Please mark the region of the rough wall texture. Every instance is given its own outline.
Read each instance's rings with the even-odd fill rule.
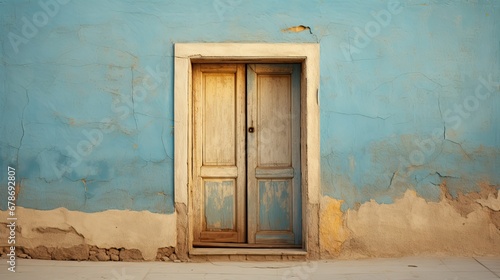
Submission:
[[[396,200],[395,204],[385,205],[379,205],[374,201],[363,204],[357,211],[349,211],[347,215],[347,226],[352,232],[350,252],[365,254],[369,256],[399,256],[411,254],[432,253],[444,252],[459,255],[496,254],[500,253],[500,226],[492,216],[499,214],[478,204],[474,198],[457,207],[456,202],[445,199],[439,202],[427,202],[423,199],[416,196],[414,191],[408,190],[402,198]],[[464,204],[468,209],[463,213]]]
[[[176,246],[176,236],[175,231],[176,215],[166,215],[142,211],[109,210],[96,213],[85,213],[77,211],[72,211],[62,208],[44,211],[19,207],[16,211],[18,218],[17,223],[16,246],[32,249],[42,246],[49,248],[70,248],[81,245],[90,245],[102,248],[115,248],[136,249],[140,251],[144,259],[153,261],[156,257],[158,248]],[[0,235],[7,237],[9,229],[5,226],[7,222],[8,212],[3,210],[0,214]],[[0,241],[0,246],[9,246],[6,238]],[[77,252],[76,249],[70,252]]]
[[[428,202],[416,195],[415,191],[408,190],[402,198],[398,199],[392,204],[381,205],[372,200],[362,205],[356,210],[348,210],[345,219],[345,224],[340,232],[349,231],[347,235],[335,235],[326,234],[323,238],[323,244],[324,256],[332,256],[346,258],[372,257],[377,256],[390,257],[423,254],[437,254],[442,253],[465,256],[482,255],[497,255],[500,251],[500,225],[498,219],[500,212],[484,205],[493,205],[498,202],[498,191],[496,196],[488,192],[484,192],[479,195],[461,196],[457,201],[447,196],[438,202]],[[328,201],[328,208],[338,208],[339,201]],[[321,225],[326,228],[333,224]],[[328,213],[327,209],[324,214]]]
[[[285,7],[281,1],[134,1],[0,0],[0,170],[11,166],[17,169],[18,200],[22,242],[34,246],[59,241],[71,247],[82,243],[110,248],[140,249],[145,258],[153,258],[157,248],[176,245],[171,236],[177,232],[187,236],[174,225],[184,225],[187,221],[175,221],[173,169],[173,43],[180,42],[318,42],[321,48],[320,93],[322,199],[319,235],[322,256],[337,256],[348,253],[371,256],[445,252],[457,254],[490,253],[498,247],[498,191],[500,182],[500,1],[432,1],[428,0],[382,1],[289,1]],[[1,171],[0,176],[0,210],[7,209],[6,172]],[[117,221],[111,218],[109,209],[119,210]],[[111,233],[102,230],[115,224],[121,225]],[[63,220],[80,215],[89,224],[83,225],[79,219]],[[140,245],[141,239],[152,240],[148,245]]]

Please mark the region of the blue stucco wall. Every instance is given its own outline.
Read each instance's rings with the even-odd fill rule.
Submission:
[[[321,78],[320,82],[322,191],[325,195],[344,200],[343,210],[372,199],[389,204],[409,187],[431,202],[440,198],[439,184],[446,180],[450,193],[479,191],[478,182],[500,185],[500,88],[500,1],[405,1],[390,3],[383,1],[277,1],[216,0],[212,1],[136,1],[2,0],[0,4],[0,50],[2,61],[0,68],[0,148],[1,170],[7,170],[8,165],[15,167],[20,182],[18,204],[27,208],[50,209],[59,207],[88,212],[116,209],[147,210],[160,213],[173,213],[173,126],[173,44],[179,42],[307,42],[321,43]],[[301,32],[287,32],[287,28],[300,25],[311,27]],[[0,208],[6,208],[6,191],[1,191]],[[6,172],[0,172],[1,185],[5,186]]]

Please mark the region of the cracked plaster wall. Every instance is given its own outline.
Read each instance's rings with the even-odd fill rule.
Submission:
[[[39,246],[44,246],[48,248],[69,248],[82,244],[97,246],[101,248],[117,248],[138,249],[146,260],[152,260],[156,258],[158,248],[175,246],[177,241],[175,231],[171,230],[175,227],[176,215],[166,215],[144,211],[108,210],[96,213],[85,213],[78,211],[70,211],[64,208],[44,211],[19,207],[17,211],[18,220],[17,225],[16,246],[33,249]],[[1,223],[0,236],[8,236],[8,229],[5,225],[8,217],[8,212],[0,212]],[[6,239],[0,241],[0,246],[9,246]]]
[[[7,165],[17,167],[18,204],[26,208],[44,210],[60,208],[88,213],[102,212],[111,209],[149,212],[170,215],[174,214],[173,187],[173,42],[317,42],[321,48],[320,108],[322,192],[323,196],[320,233],[323,246],[328,251],[341,252],[355,236],[364,234],[360,222],[383,210],[400,212],[408,206],[401,201],[419,201],[448,209],[444,202],[459,198],[461,194],[480,193],[482,183],[491,186],[489,195],[494,195],[500,184],[500,99],[498,82],[500,78],[500,4],[496,1],[401,1],[397,13],[392,13],[376,34],[363,39],[358,35],[377,22],[373,15],[389,9],[386,1],[294,1],[285,7],[278,1],[265,1],[261,4],[245,1],[201,1],[189,3],[176,1],[59,1],[58,10],[47,17],[47,22],[29,36],[23,35],[25,19],[33,23],[33,15],[44,10],[37,1],[0,1],[0,119],[0,148],[1,170],[6,170]],[[378,231],[372,232],[372,242],[394,228],[384,223],[377,223]],[[481,79],[494,82],[481,88],[484,98],[470,104]],[[15,50],[8,35],[12,32],[26,39]],[[6,192],[0,194],[0,209],[6,209]],[[401,220],[408,224],[418,218],[410,213]],[[0,172],[0,183],[6,184],[5,172]],[[483,219],[479,228],[486,230],[488,219]],[[445,200],[442,187],[444,183],[450,198]],[[423,224],[422,230],[428,233],[434,229]],[[403,237],[415,233],[410,230],[401,232]],[[443,221],[454,219],[450,214]]]

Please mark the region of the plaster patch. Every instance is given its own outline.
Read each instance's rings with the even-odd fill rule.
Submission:
[[[492,194],[490,194],[487,199],[477,199],[476,201],[484,207],[487,207],[494,211],[500,211],[500,191],[495,199],[495,196]]]
[[[498,193],[495,187],[491,185],[485,181],[477,182],[477,186],[480,188],[481,192],[469,192],[465,194],[459,191],[455,198],[451,195],[447,185],[448,185],[446,180],[443,180],[440,187],[442,194],[442,198],[448,201],[448,203],[454,207],[462,216],[466,217],[470,213],[477,210],[482,209],[481,204],[477,201],[489,201],[489,197],[492,196],[494,197]],[[484,202],[489,205],[492,202]]]
[[[343,215],[341,208],[343,201],[334,199],[327,196],[323,196],[321,204],[320,219],[320,247],[322,256],[335,256],[340,253],[342,245],[349,236],[348,232],[344,225],[343,219]]]
[[[312,32],[309,26],[299,25],[297,26],[295,26],[284,29],[282,29],[282,32],[295,32],[293,33],[301,32],[305,30],[309,30],[309,31],[312,35]]]
[[[426,202],[424,198],[417,197],[416,192],[412,190],[407,190],[402,198],[395,200],[395,204],[381,205],[372,200],[360,206],[359,210],[349,210],[346,214],[346,224],[351,233],[350,243],[357,244],[351,248],[345,248],[346,252],[360,251],[355,253],[370,256],[387,257],[431,253],[444,253],[464,256],[489,254],[498,255],[500,251],[500,230],[492,222],[489,209],[477,208],[464,215],[445,199],[438,202]]]
[[[39,246],[52,247],[70,247],[85,244],[93,245],[103,248],[117,248],[136,249],[140,250],[145,260],[152,260],[156,258],[158,248],[176,246],[176,214],[159,214],[146,211],[112,210],[94,213],[87,213],[60,208],[46,211],[16,207],[17,222],[21,232],[16,238],[16,246],[28,248],[35,248]],[[8,211],[0,211],[0,219],[5,221],[8,216]],[[0,230],[1,236],[5,235],[7,228],[3,226]],[[0,246],[8,246],[6,240],[0,240]]]

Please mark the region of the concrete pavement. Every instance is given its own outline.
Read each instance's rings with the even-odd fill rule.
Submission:
[[[68,261],[18,260],[15,274],[7,270],[8,266],[5,259],[1,259],[0,272],[0,279],[10,280],[21,279],[25,280],[34,279],[40,280],[75,279],[143,280],[172,279],[188,280],[195,279],[215,279],[219,280],[228,279],[251,279],[255,280],[286,279],[310,280],[333,279],[418,279],[461,280],[469,279],[480,280],[500,279],[500,257],[478,257],[474,258],[446,257],[408,257],[393,259],[336,260],[305,262],[213,262],[199,263],[143,262],[137,263],[115,262],[82,262]]]

